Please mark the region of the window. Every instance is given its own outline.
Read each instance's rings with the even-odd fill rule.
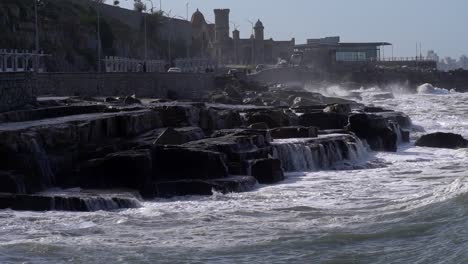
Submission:
[[[336,61],[346,61],[350,62],[355,61],[366,61],[366,52],[357,52],[359,51],[354,52],[350,51],[351,52],[337,52],[336,55]]]

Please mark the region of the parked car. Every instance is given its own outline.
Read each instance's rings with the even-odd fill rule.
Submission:
[[[182,73],[182,70],[180,68],[176,67],[173,67],[168,69],[168,73]]]

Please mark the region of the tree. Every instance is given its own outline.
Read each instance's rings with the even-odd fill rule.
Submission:
[[[142,12],[146,10],[146,5],[140,0],[134,0],[134,10],[141,13]]]

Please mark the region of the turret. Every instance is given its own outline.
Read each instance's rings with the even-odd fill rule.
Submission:
[[[229,37],[229,17],[230,9],[216,9],[214,10],[215,16],[215,41],[219,43],[226,42],[228,41]]]
[[[240,31],[236,29],[232,32],[233,36],[234,41],[235,40],[239,40],[240,38]]]
[[[258,20],[255,25],[254,29],[255,33],[255,39],[263,41],[264,39],[264,28],[263,23],[259,20]]]

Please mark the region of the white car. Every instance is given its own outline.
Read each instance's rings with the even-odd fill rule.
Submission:
[[[168,73],[182,73],[182,70],[180,68],[176,67],[173,67],[168,69]]]

